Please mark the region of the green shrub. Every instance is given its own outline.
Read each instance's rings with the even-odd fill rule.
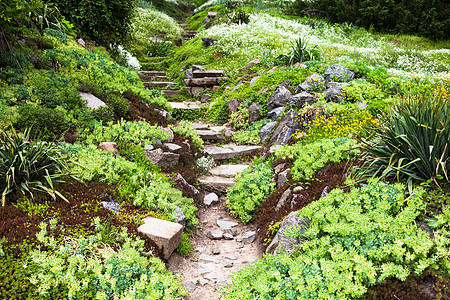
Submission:
[[[26,129],[22,136],[13,128],[9,131],[5,131],[0,134],[0,189],[2,193],[2,206],[5,206],[7,199],[12,197],[16,194],[28,194],[32,199],[35,192],[42,192],[47,193],[54,199],[58,196],[66,200],[62,194],[54,189],[53,182],[60,181],[64,167],[60,151],[56,149],[54,145],[46,142],[30,140],[30,129]]]
[[[134,40],[141,43],[145,45],[150,45],[151,43],[150,36],[164,36],[169,39],[177,38],[181,37],[182,30],[181,28],[174,19],[162,12],[152,9],[136,8],[134,17],[132,20],[132,36]]]
[[[347,160],[355,156],[359,153],[359,149],[357,147],[357,142],[351,138],[343,137],[344,138],[328,139],[322,139],[310,144],[305,144],[297,143],[291,146],[284,146],[276,151],[275,154],[277,158],[294,160],[294,164],[291,170],[292,179],[298,181],[311,181],[316,172],[329,163],[336,163],[343,160]]]
[[[257,145],[260,144],[260,140],[259,133],[262,127],[267,124],[271,120],[265,119],[255,122],[247,128],[242,131],[238,131],[233,134],[232,139],[234,141],[238,144],[244,145],[251,144]]]
[[[214,123],[219,124],[223,124],[228,122],[228,120],[230,112],[227,103],[228,102],[224,99],[217,99],[211,106],[207,114],[209,119]]]
[[[227,190],[227,205],[233,214],[239,217],[244,223],[248,223],[253,218],[253,214],[259,206],[273,190],[275,184],[270,182],[273,176],[273,172],[271,167],[263,163],[256,162],[254,166],[249,167],[235,177],[237,181],[235,185]]]
[[[81,32],[96,41],[104,45],[108,45],[112,43],[124,41],[130,34],[130,26],[134,11],[134,0],[117,0],[113,1],[97,0],[94,1],[86,0],[77,1],[73,0],[56,0],[54,2],[63,15]]]
[[[360,188],[353,188],[347,193],[340,189],[335,189],[327,196],[322,198],[299,211],[299,215],[309,220],[305,228],[291,227],[289,235],[300,239],[298,250],[289,254],[269,255],[232,275],[233,284],[228,288],[229,293],[224,295],[224,299],[359,299],[364,296],[370,286],[381,283],[385,278],[396,278],[403,281],[413,274],[419,276],[429,267],[439,268],[446,257],[446,248],[450,240],[444,236],[437,235],[434,240],[414,222],[425,207],[423,200],[424,190],[418,189],[409,197],[405,198],[403,186],[373,181]]]
[[[320,54],[316,48],[316,46],[312,47],[308,46],[309,42],[305,38],[299,37],[296,41],[291,44],[290,51],[288,55],[283,55],[279,58],[286,61],[291,65],[298,63],[302,63],[308,61],[320,61]]]
[[[357,79],[350,82],[349,84],[342,87],[344,99],[347,101],[355,102],[360,101],[364,101],[367,103],[367,107],[372,113],[376,114],[387,109],[390,99],[385,95],[381,89],[363,79]]]
[[[435,95],[414,95],[406,97],[381,117],[379,126],[374,128],[375,138],[364,146],[367,153],[364,166],[360,171],[360,175],[365,175],[395,180],[406,180],[410,188],[413,182],[424,182],[430,180],[437,184],[437,180],[442,179],[448,182],[450,166],[449,161],[450,145],[450,106],[446,95],[443,93]]]
[[[181,255],[181,256],[188,257],[193,250],[194,250],[194,246],[192,244],[189,240],[189,235],[184,232],[183,231],[180,244],[177,248],[177,253]]]
[[[53,140],[58,136],[62,135],[65,131],[69,129],[72,124],[69,113],[65,109],[59,108],[53,109],[34,103],[28,103],[19,107],[18,112],[19,116],[14,125],[19,130],[23,131],[27,128],[32,127],[34,131],[40,134],[43,139],[48,140]]]
[[[192,143],[195,148],[201,150],[203,149],[203,145],[204,143],[200,136],[196,133],[196,131],[192,125],[187,121],[181,121],[177,126],[169,125],[169,126],[174,132],[175,133],[179,135],[184,136],[190,139]]]
[[[105,240],[101,232],[102,230],[99,217],[93,220],[98,234],[85,237],[75,237],[67,236],[57,239],[51,234],[57,229],[56,220],[50,220],[50,235],[45,223],[40,224],[41,231],[36,235],[38,240],[44,247],[39,250],[32,251],[30,255],[30,261],[39,266],[37,272],[31,276],[29,280],[38,287],[37,291],[41,297],[53,297],[55,288],[60,287],[67,289],[67,299],[84,299],[88,298],[103,299],[119,298],[136,299],[178,299],[186,294],[186,290],[182,287],[180,278],[167,271],[164,264],[160,259],[153,257],[147,257],[143,249],[144,242],[139,239],[135,240],[128,236],[126,228],[122,228],[121,232],[114,234],[111,241]],[[119,243],[122,245],[118,250],[114,247]]]

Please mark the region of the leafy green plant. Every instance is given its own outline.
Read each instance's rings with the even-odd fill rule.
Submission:
[[[395,180],[406,180],[410,188],[414,182],[425,182],[429,179],[439,186],[438,179],[442,178],[445,182],[449,182],[450,124],[450,106],[444,94],[437,94],[429,96],[411,95],[403,99],[380,118],[380,126],[374,128],[375,138],[364,145],[366,151],[365,162],[357,175],[363,177],[369,176]]]
[[[134,239],[127,234],[126,227],[114,235],[112,240],[105,239],[101,233],[105,230],[98,217],[93,220],[98,234],[82,237],[64,236],[56,240],[52,234],[56,229],[63,230],[57,226],[56,220],[51,220],[49,230],[44,222],[40,224],[41,231],[36,235],[43,247],[32,251],[29,259],[38,266],[38,270],[29,280],[38,287],[37,291],[41,297],[52,297],[54,288],[63,287],[67,289],[67,299],[84,299],[88,298],[107,299],[114,297],[132,299],[144,299],[150,297],[154,299],[178,299],[186,294],[186,290],[182,287],[180,279],[167,271],[162,261],[154,257],[147,257],[143,250],[143,241],[139,239]],[[119,245],[118,249],[113,249]]]
[[[259,206],[273,190],[275,184],[269,182],[273,176],[272,168],[264,163],[260,163],[256,162],[255,165],[248,168],[236,176],[236,185],[235,185],[227,190],[227,205],[233,214],[239,217],[244,223],[248,223],[253,218],[253,214]]]
[[[359,101],[365,101],[367,104],[367,108],[376,114],[387,109],[387,105],[391,100],[384,94],[382,90],[374,85],[363,79],[358,79],[351,81],[348,85],[344,85],[342,89],[343,91],[343,96],[346,101],[356,102]]]
[[[194,246],[192,244],[189,240],[189,235],[184,232],[183,231],[180,244],[177,248],[176,250],[178,254],[182,255],[180,256],[188,257],[193,250],[194,250]]]
[[[164,41],[150,41],[148,46],[147,49],[147,55],[151,57],[163,57],[168,56],[173,49],[174,49],[174,45],[170,42]]]
[[[320,54],[316,48],[316,46],[312,47],[313,48],[309,47],[308,42],[305,38],[299,37],[296,41],[291,44],[291,48],[288,56],[284,56],[285,59],[288,59],[288,64],[292,65],[296,63],[301,63],[307,61],[316,60],[320,60]]]
[[[229,19],[231,23],[239,24],[248,24],[250,20],[250,16],[246,11],[241,8],[239,8],[234,11],[229,18],[231,19]]]
[[[247,128],[242,131],[236,131],[232,137],[232,140],[239,144],[243,145],[250,144],[259,145],[260,141],[259,133],[262,127],[267,124],[271,120],[266,119],[255,122]]]
[[[187,121],[181,121],[177,126],[171,125],[168,126],[176,133],[180,135],[185,136],[190,139],[194,147],[200,150],[204,149],[203,148],[203,143],[204,143],[200,136],[196,133],[196,131],[192,125]]]
[[[205,174],[212,168],[216,166],[214,159],[208,156],[209,157],[200,157],[200,158],[196,160],[196,166],[198,170]]]
[[[284,146],[276,151],[275,154],[277,158],[294,160],[294,164],[291,170],[292,179],[298,181],[305,181],[307,182],[313,180],[314,174],[328,163],[336,163],[341,161],[350,159],[359,153],[356,140],[345,137],[344,136],[343,138],[327,139],[318,140],[310,144],[297,143],[291,146]]]
[[[41,141],[30,141],[30,129],[25,130],[23,136],[13,128],[9,131],[5,131],[0,134],[0,189],[2,192],[2,206],[6,206],[7,197],[11,199],[17,193],[30,195],[32,199],[34,196],[33,192],[44,192],[50,195],[54,200],[57,196],[67,201],[67,199],[58,191],[54,187],[54,182],[61,181],[63,175],[64,163],[61,157],[61,152],[57,149],[55,145]]]
[[[444,266],[450,239],[440,234],[433,239],[414,222],[425,207],[423,200],[425,190],[416,188],[409,198],[405,196],[404,186],[398,184],[392,185],[378,181],[371,181],[361,188],[352,187],[348,194],[340,189],[334,189],[329,195],[314,202],[299,211],[299,216],[308,220],[308,224],[305,228],[291,227],[287,234],[299,240],[298,248],[289,254],[269,255],[232,275],[233,284],[228,288],[229,293],[224,295],[224,299],[243,299],[250,298],[273,299],[359,299],[364,296],[370,286],[381,283],[385,278],[396,278],[403,281],[413,274],[419,276],[429,267],[437,269]]]

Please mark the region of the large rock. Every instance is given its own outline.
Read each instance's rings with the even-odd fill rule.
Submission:
[[[300,128],[300,124],[299,117],[295,111],[292,109],[286,113],[281,122],[277,126],[270,140],[270,144],[285,145],[290,141],[295,130]]]
[[[192,68],[189,69],[185,71],[185,75],[187,79],[189,79],[193,78],[193,72],[196,70],[204,69],[207,67],[200,65],[193,65]]]
[[[267,108],[269,111],[275,108],[283,106],[289,99],[292,95],[290,91],[284,86],[280,84],[274,92],[269,99],[267,104]]]
[[[149,159],[152,163],[161,167],[168,168],[174,167],[178,164],[180,156],[180,155],[175,153],[169,152],[165,152],[161,149],[160,148],[153,150],[149,151],[145,151],[145,157]]]
[[[200,191],[194,186],[188,183],[181,174],[177,174],[177,176],[174,181],[177,185],[176,187],[182,191],[184,191],[183,190],[187,192],[188,196],[197,199],[199,199],[200,193]]]
[[[300,231],[304,233],[304,228],[310,224],[308,219],[297,216],[297,211],[294,212],[292,212],[283,220],[277,233],[267,248],[265,253],[280,254],[282,251],[290,254],[299,243],[299,241],[297,238],[291,237],[286,236],[287,228],[291,226],[295,228],[301,228]]]
[[[339,88],[331,88],[326,90],[326,95],[325,99],[329,102],[335,102],[337,103],[344,99],[344,95],[341,87],[337,87]]]
[[[163,250],[163,257],[166,261],[175,249],[177,248],[181,241],[183,226],[179,224],[163,220],[150,217],[144,218],[144,225],[139,226],[137,230],[150,238],[154,242],[158,245],[157,246]]]
[[[320,85],[325,85],[325,81],[326,82],[323,76],[316,74],[312,74],[311,76],[307,77],[305,81],[299,85],[297,86],[296,91],[297,92],[305,91],[306,92]]]
[[[203,69],[201,70],[197,70],[193,71],[193,76],[194,78],[213,77],[222,77],[226,75],[226,71],[222,70],[210,69]]]
[[[81,98],[87,101],[86,107],[93,109],[97,109],[101,107],[107,107],[106,103],[105,103],[101,100],[95,96],[93,94],[89,93],[80,92],[79,94]]]
[[[273,109],[267,113],[267,118],[272,120],[273,121],[277,121],[278,119],[282,114],[285,110],[285,107],[278,107]]]
[[[185,84],[188,86],[211,86],[216,85],[220,83],[229,79],[228,77],[205,77],[201,78],[197,78],[185,79]]]
[[[204,140],[223,140],[224,138],[221,132],[219,132],[212,130],[197,130],[196,133]]]
[[[275,212],[278,212],[284,205],[285,207],[286,201],[287,201],[290,194],[291,194],[291,190],[289,187],[281,196],[275,208]]]
[[[276,122],[270,122],[268,123],[262,127],[259,133],[261,144],[263,144],[269,139],[273,132],[275,128],[278,123]]]
[[[237,99],[232,99],[227,101],[227,105],[231,113],[233,113],[237,112],[239,107],[240,103]]]
[[[306,92],[302,92],[292,96],[289,100],[289,104],[294,107],[301,108],[306,104],[310,105],[316,102],[316,98],[313,95]]]
[[[347,68],[346,68],[341,65],[339,65],[335,64],[337,65],[332,65],[328,66],[325,72],[325,78],[328,82],[329,81],[348,82],[354,79],[355,75],[355,73]]]
[[[260,113],[260,112],[262,109],[261,105],[257,104],[258,103],[253,103],[248,109],[249,116],[249,120],[250,124],[257,121],[261,118]]]

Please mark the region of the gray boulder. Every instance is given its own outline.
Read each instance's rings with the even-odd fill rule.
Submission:
[[[165,152],[161,149],[160,148],[153,150],[149,151],[145,151],[145,157],[149,159],[152,163],[161,167],[168,168],[174,167],[178,164],[180,156],[180,155],[175,153],[169,152]]]
[[[191,196],[196,199],[199,199],[200,193],[200,191],[194,186],[190,184],[185,180],[181,174],[177,174],[177,177],[175,178],[175,182],[177,185],[176,187],[183,191],[184,190],[186,190],[190,192],[187,194],[192,194],[188,196],[192,197]]]
[[[297,87],[295,91],[297,92],[306,91],[304,92],[311,90],[314,86],[325,83],[325,79],[323,76],[316,74],[312,74],[311,76],[307,77],[305,81],[299,85]]]
[[[261,118],[260,113],[260,112],[262,109],[262,108],[259,104],[255,103],[253,103],[248,109],[249,116],[249,120],[250,124],[257,121]]]
[[[276,213],[277,212],[285,205],[288,198],[291,193],[291,189],[289,187],[281,196],[275,208]]]
[[[101,204],[104,208],[111,211],[115,213],[119,213],[120,211],[120,204],[118,202],[114,201],[102,201]]]
[[[338,86],[340,87],[331,88],[326,90],[326,95],[325,100],[326,98],[327,102],[335,102],[337,103],[344,99],[342,88],[342,87]]]
[[[355,75],[355,73],[347,68],[346,68],[341,65],[339,65],[335,64],[337,65],[332,65],[328,66],[325,72],[325,78],[328,82],[329,81],[348,82],[354,79]]]
[[[259,133],[260,141],[261,139],[261,144],[264,144],[269,138],[273,132],[275,128],[278,123],[276,122],[270,122],[268,123],[262,127]]]
[[[186,223],[186,218],[183,212],[180,207],[177,206],[175,210],[176,215],[177,213],[176,223],[177,223],[183,226],[183,228],[185,227]]]
[[[286,114],[276,128],[270,140],[270,144],[285,145],[290,141],[295,130],[300,128],[300,124],[299,117],[295,111],[291,108]]]
[[[283,106],[289,99],[292,95],[292,94],[285,86],[281,85],[279,85],[269,99],[267,104],[267,108],[269,111],[275,108]]]
[[[260,76],[255,76],[257,77],[252,78],[249,84],[249,86],[252,86],[259,80]]]
[[[292,96],[289,100],[289,103],[291,106],[300,108],[304,106],[306,104],[314,104],[312,103],[316,102],[316,98],[313,95],[306,92],[302,92]]]
[[[237,99],[232,99],[227,101],[227,105],[231,113],[233,113],[237,112],[239,107],[240,103]]]
[[[308,219],[297,216],[297,211],[290,213],[283,221],[280,226],[280,228],[270,244],[269,245],[266,250],[266,253],[279,254],[282,252],[291,253],[299,243],[299,240],[296,238],[286,236],[286,232],[288,227],[301,228],[300,231],[304,233],[304,227],[306,227],[310,224]]]
[[[285,109],[285,107],[278,107],[273,109],[267,113],[267,118],[272,120],[275,121],[281,116]]]

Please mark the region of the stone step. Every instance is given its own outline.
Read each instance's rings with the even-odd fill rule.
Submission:
[[[181,237],[183,229],[183,226],[179,224],[163,220],[150,217],[144,218],[144,224],[140,226],[137,230],[147,236],[161,248],[163,249],[164,260],[167,260],[175,249],[177,248],[181,241]]]
[[[211,125],[207,124],[191,123],[191,125],[192,125],[194,129],[199,130],[207,130],[211,127],[209,126]]]
[[[171,104],[172,109],[192,110],[195,109],[201,109],[201,105],[200,107],[196,102],[169,102],[170,106]]]
[[[202,176],[198,178],[198,182],[207,190],[222,193],[226,193],[226,190],[230,187],[234,186],[237,182],[232,178],[227,178],[215,176]]]
[[[146,82],[157,81],[165,81],[166,81],[166,83],[169,78],[166,76],[148,76],[143,79],[142,80]]]
[[[202,78],[196,78],[186,79],[184,80],[186,85],[189,86],[212,86],[217,85],[223,81],[225,81],[229,79],[228,77],[206,77]]]
[[[204,140],[223,140],[224,138],[221,132],[216,131],[212,130],[197,130],[196,133]]]
[[[244,170],[249,167],[249,165],[241,164],[238,164],[234,165],[221,165],[213,168],[208,171],[208,173],[214,176],[224,177],[229,178],[233,177],[240,173]]]
[[[181,35],[184,40],[189,40],[195,37],[196,34],[186,33],[182,33]]]
[[[161,93],[162,91],[164,97],[167,97],[177,95],[181,95],[181,91],[179,90],[161,90]]]
[[[151,87],[166,88],[170,88],[176,86],[176,84],[175,82],[161,81],[153,81],[151,82],[144,82],[144,86],[147,88]]]
[[[230,159],[237,156],[245,154],[248,154],[256,150],[259,150],[263,148],[260,146],[250,146],[230,144],[228,144],[221,147],[217,146],[210,146],[205,147],[205,152],[209,155],[214,159],[217,160],[221,160]]]
[[[226,75],[226,71],[222,70],[210,69],[200,69],[202,70],[197,70],[193,71],[193,77],[195,78],[214,77],[222,77]]]
[[[161,76],[167,75],[165,71],[139,71],[138,74],[141,79],[148,77]]]

